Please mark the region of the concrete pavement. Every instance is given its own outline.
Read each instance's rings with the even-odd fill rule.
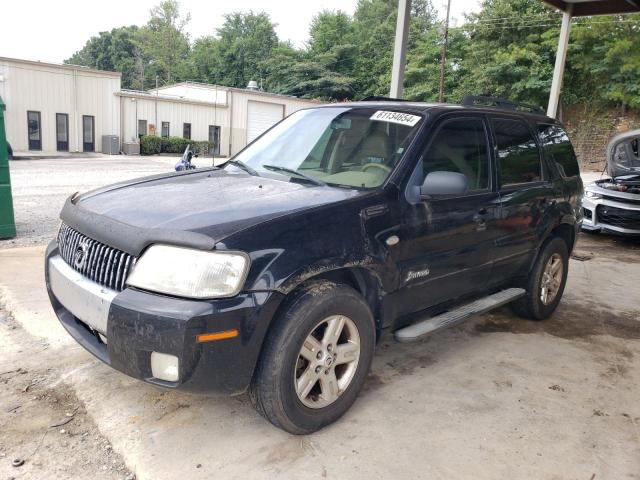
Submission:
[[[553,318],[542,323],[518,320],[505,308],[415,344],[396,344],[389,338],[379,345],[371,372],[360,398],[341,421],[313,435],[296,438],[272,427],[253,410],[246,397],[196,396],[161,390],[119,374],[90,356],[66,334],[53,314],[44,289],[43,244],[55,235],[58,211],[68,194],[122,179],[170,170],[175,158],[39,160],[11,163],[20,239],[0,244],[0,478],[126,478],[120,460],[141,479],[206,478],[241,479],[286,478],[343,478],[356,479],[401,478],[458,479],[640,479],[640,319],[640,244],[598,235],[581,235],[578,251],[584,261],[572,260],[565,298]],[[42,395],[60,395],[86,412],[87,421],[65,424],[66,436],[40,439],[49,419],[41,418],[42,427],[26,429]],[[10,459],[28,453],[27,463],[18,470],[10,466]],[[80,441],[87,432],[95,432],[97,449]],[[6,370],[26,369],[9,380],[1,374]],[[3,322],[2,304],[16,321]],[[113,447],[113,455],[104,457],[102,443]]]
[[[479,318],[459,328],[443,332],[417,344],[403,345],[387,340],[379,346],[370,377],[359,400],[341,421],[312,436],[294,437],[271,427],[252,409],[246,397],[196,396],[160,390],[115,372],[86,353],[63,332],[46,301],[42,275],[42,248],[17,248],[0,251],[0,281],[2,300],[26,333],[50,343],[50,348],[38,355],[57,367],[51,380],[70,385],[102,433],[140,479],[199,478],[367,478],[530,478],[543,479],[640,478],[640,328],[639,323],[640,276],[638,246],[600,237],[582,237],[580,251],[593,259],[572,262],[568,289],[560,309],[551,321],[539,323],[516,319],[506,309]]]

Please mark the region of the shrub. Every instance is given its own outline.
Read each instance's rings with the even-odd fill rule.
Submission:
[[[153,155],[161,153],[169,153],[182,154],[188,145],[191,145],[192,150],[199,155],[205,155],[209,153],[209,141],[195,141],[186,139],[179,137],[171,137],[165,138],[149,135],[141,137],[140,144],[140,151],[142,155]]]
[[[210,144],[208,141],[198,141],[196,142],[192,142],[192,148],[194,152],[200,155],[208,155],[209,152]]]
[[[192,141],[179,137],[169,137],[163,139],[163,152],[170,153],[183,153],[185,149]]]
[[[140,151],[142,155],[151,155],[158,154],[162,152],[162,146],[163,142],[161,138],[156,136],[150,135],[146,135],[141,137],[140,144]]]

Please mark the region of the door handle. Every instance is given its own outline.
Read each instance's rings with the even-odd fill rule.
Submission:
[[[473,217],[474,222],[481,224],[485,223],[485,218],[484,218],[488,213],[487,209],[485,208],[481,208]]]

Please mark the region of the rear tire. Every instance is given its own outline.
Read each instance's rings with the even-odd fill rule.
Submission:
[[[542,247],[527,280],[525,296],[512,303],[512,310],[520,317],[535,320],[543,320],[549,317],[556,309],[562,297],[567,280],[569,255],[566,243],[561,238],[552,237]]]
[[[292,434],[309,434],[339,419],[352,405],[363,385],[370,367],[375,345],[375,333],[374,320],[369,307],[360,294],[350,287],[326,281],[318,281],[309,284],[293,294],[275,322],[266,339],[250,390],[250,397],[257,410],[274,425]]]

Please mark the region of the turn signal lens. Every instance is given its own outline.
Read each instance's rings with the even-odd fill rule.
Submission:
[[[230,329],[232,330],[220,331],[222,332],[209,333],[197,335],[196,339],[197,343],[203,343],[220,340],[228,339],[233,338],[238,336],[238,329]]]

